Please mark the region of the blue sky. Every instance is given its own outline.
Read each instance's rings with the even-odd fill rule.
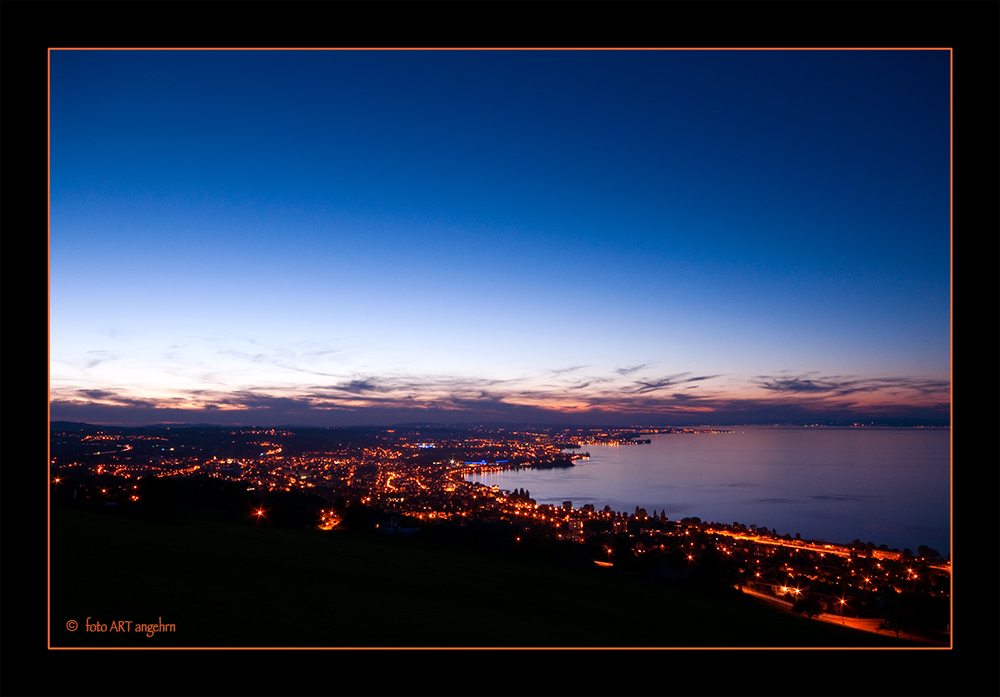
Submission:
[[[492,420],[556,423],[728,423],[779,420],[910,418],[947,421],[950,383],[950,51],[87,51],[50,52],[50,391],[52,419],[113,423],[188,422],[339,425]]]

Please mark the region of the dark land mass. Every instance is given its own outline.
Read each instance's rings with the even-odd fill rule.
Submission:
[[[949,569],[934,549],[891,551],[857,540],[849,546],[817,548],[767,528],[702,522],[698,517],[676,521],[638,508],[632,513],[535,503],[527,490],[506,491],[463,480],[466,473],[482,468],[562,467],[587,454],[560,452],[568,443],[641,441],[644,429],[589,429],[569,436],[564,429],[351,428],[115,427],[52,423],[51,554],[52,644],[56,646],[565,647],[902,646],[899,636],[878,635],[792,616],[763,605],[751,592],[790,602],[801,593],[851,617],[897,619],[940,644],[947,642]],[[158,623],[157,628],[134,633],[86,630],[87,617],[92,622]],[[85,631],[65,629],[71,619]]]
[[[567,459],[557,459],[549,462],[530,465],[531,468],[536,469],[548,469],[567,468],[574,467],[574,463],[571,459],[565,458]]]
[[[175,521],[143,521],[56,507],[52,509],[51,638],[52,646],[127,647],[732,647],[748,646],[829,647],[848,646],[899,647],[913,645],[892,636],[869,634],[780,613],[736,592],[714,593],[656,584],[643,579],[511,549],[494,550],[469,542],[462,544],[364,531],[293,530],[226,520],[218,511],[187,507]],[[87,631],[86,624],[106,626],[119,621],[131,622],[127,629]],[[66,630],[70,619],[79,622],[77,631]],[[136,631],[139,624],[156,626]]]

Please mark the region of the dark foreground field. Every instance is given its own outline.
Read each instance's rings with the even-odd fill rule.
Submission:
[[[427,540],[351,532],[299,531],[249,527],[194,512],[175,522],[145,522],[53,507],[51,545],[51,647],[850,647],[899,647],[911,645],[892,637],[861,632],[777,612],[746,596],[718,597],[614,574],[603,568],[579,568],[550,561]],[[135,631],[138,624],[156,624],[154,635]],[[88,617],[107,631],[87,631]]]

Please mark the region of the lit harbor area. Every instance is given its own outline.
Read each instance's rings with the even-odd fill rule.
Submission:
[[[949,631],[950,563],[930,548],[898,550],[858,540],[846,545],[804,540],[753,525],[711,523],[695,517],[670,520],[663,511],[615,511],[608,506],[538,503],[523,489],[507,490],[466,480],[469,473],[520,468],[572,467],[587,443],[635,443],[638,430],[601,431],[567,439],[565,431],[486,429],[468,431],[381,429],[336,434],[245,429],[163,429],[163,436],[105,428],[94,434],[53,431],[52,501],[124,515],[155,515],[164,497],[163,482],[174,482],[192,501],[219,501],[255,525],[302,525],[334,534],[339,530],[368,529],[388,534],[459,538],[474,535],[500,548],[541,549],[615,573],[640,574],[665,583],[705,582],[738,588],[751,595],[779,600],[792,607],[807,596],[815,613],[859,620],[883,619],[873,628],[892,629],[892,611],[908,598],[920,598],[920,620],[937,643]]]

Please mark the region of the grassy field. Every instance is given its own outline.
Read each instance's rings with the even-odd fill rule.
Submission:
[[[197,512],[171,522],[145,522],[53,507],[51,545],[51,646],[56,647],[871,647],[902,647],[906,642],[776,612],[747,597],[719,598],[593,568],[577,568],[560,563],[427,540],[338,531],[298,531],[245,526]],[[138,623],[168,627],[151,635],[134,631]],[[105,624],[107,632],[86,631],[85,622]],[[128,631],[112,631],[112,621],[129,621]],[[79,624],[74,632],[66,628],[71,620]]]

